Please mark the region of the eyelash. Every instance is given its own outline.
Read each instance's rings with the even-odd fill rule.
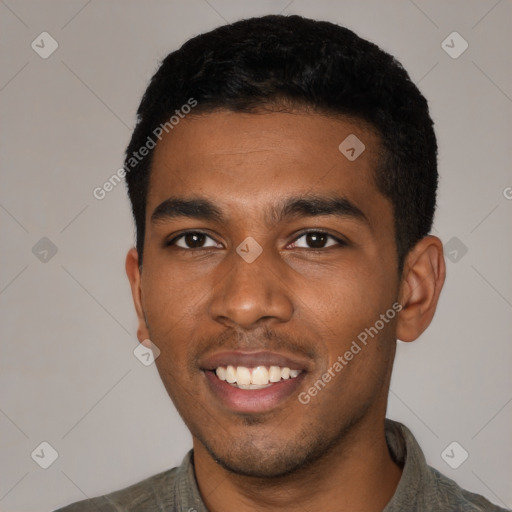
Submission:
[[[191,230],[183,232],[169,240],[164,243],[165,247],[170,247],[174,246],[178,249],[186,251],[193,251],[205,249],[204,247],[192,248],[185,248],[176,246],[176,242],[186,236],[186,235],[195,234],[203,235],[213,240],[215,240],[210,235],[201,231]],[[329,238],[335,240],[340,247],[344,247],[348,245],[347,242],[325,231],[319,230],[307,230],[299,233],[293,241],[292,243],[296,243],[299,239],[306,235],[310,234],[314,234],[325,235]],[[317,248],[307,248],[311,251],[322,251],[331,248],[332,246]]]

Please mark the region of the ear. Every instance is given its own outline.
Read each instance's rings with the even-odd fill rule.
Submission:
[[[140,342],[150,338],[145,318],[142,299],[141,282],[142,278],[141,273],[141,268],[139,268],[139,260],[137,250],[133,248],[128,251],[126,259],[125,269],[130,283],[135,308],[138,319],[137,337]]]
[[[432,236],[427,236],[419,241],[406,257],[400,285],[399,301],[403,308],[398,315],[396,336],[399,340],[407,342],[414,341],[424,332],[431,322],[437,307],[439,296],[445,280],[446,267],[443,252],[443,245],[439,238]]]

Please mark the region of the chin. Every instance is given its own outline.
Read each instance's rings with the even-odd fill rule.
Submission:
[[[194,436],[198,439],[215,462],[231,473],[242,476],[263,479],[274,479],[304,472],[310,470],[312,466],[331,456],[335,452],[343,451],[351,431],[362,421],[369,407],[363,407],[357,413],[343,421],[321,422],[309,421],[296,426],[285,421],[272,428],[264,428],[266,423],[262,418],[250,417],[244,418],[244,426],[234,429],[218,431],[216,436],[212,437],[210,430],[194,428]]]
[[[246,453],[242,454],[231,453],[225,457],[219,456],[212,452],[211,455],[218,464],[231,473],[242,476],[263,479],[276,478],[283,477],[296,472],[299,468],[304,467],[304,461],[302,457],[285,453],[281,453],[274,455],[251,454]]]
[[[231,437],[228,443],[217,444],[201,441],[210,455],[218,464],[231,473],[243,476],[263,479],[284,477],[303,469],[322,457],[332,447],[333,440],[326,436],[317,435],[312,437],[310,433],[301,432],[292,439],[288,437],[285,441],[267,436],[263,440],[248,434],[242,439],[235,440]]]

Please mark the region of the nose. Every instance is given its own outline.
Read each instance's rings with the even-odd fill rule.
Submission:
[[[218,322],[232,327],[237,326],[246,330],[257,328],[263,323],[282,322],[289,321],[293,313],[293,299],[290,286],[286,283],[286,273],[281,262],[267,251],[263,252],[258,258],[250,263],[246,261],[235,252],[225,262],[228,271],[215,288],[210,311],[213,318]]]

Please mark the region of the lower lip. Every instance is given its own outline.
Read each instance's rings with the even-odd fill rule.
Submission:
[[[218,399],[228,408],[237,412],[246,413],[254,413],[270,411],[280,405],[294,394],[304,377],[305,372],[301,372],[298,376],[292,379],[283,380],[268,387],[262,389],[250,390],[245,390],[231,385],[225,381],[221,381],[213,371],[204,371],[210,388]]]

